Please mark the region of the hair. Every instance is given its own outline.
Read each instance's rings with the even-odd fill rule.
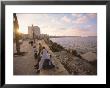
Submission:
[[[44,49],[45,49],[44,45],[43,48]]]
[[[53,55],[50,55],[50,59],[52,56]]]
[[[36,48],[35,44],[33,47],[34,48]]]
[[[38,44],[41,45],[41,43]]]

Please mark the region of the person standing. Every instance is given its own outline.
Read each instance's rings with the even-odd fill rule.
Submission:
[[[43,48],[40,42],[39,45],[39,53],[38,54],[40,55]]]
[[[39,68],[39,63],[41,59],[41,53],[43,48],[40,42],[39,45],[39,50],[37,56],[37,64],[33,66],[37,69]]]
[[[35,44],[33,47],[34,58],[37,59],[38,54],[36,53],[38,52]]]

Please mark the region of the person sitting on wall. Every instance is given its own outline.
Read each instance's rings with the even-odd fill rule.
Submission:
[[[38,74],[42,68],[44,61],[44,60],[48,58],[48,54],[46,49],[44,48],[46,47],[43,47],[42,52],[40,55],[41,56],[41,60],[40,60],[39,64],[38,68],[39,67],[37,71]]]
[[[37,73],[40,73],[40,70],[43,69],[50,69],[54,67],[55,67],[52,63],[51,58],[51,54],[50,56],[48,52],[45,48],[44,46],[43,48],[41,56],[41,59],[39,63],[39,67],[37,71]]]
[[[48,58],[44,60],[43,67],[43,69],[51,69],[55,67],[55,65],[53,65],[52,60],[52,56],[48,54],[50,56]]]

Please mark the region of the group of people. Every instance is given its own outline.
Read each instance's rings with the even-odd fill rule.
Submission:
[[[41,45],[41,43],[39,43],[39,48],[37,51],[36,45],[32,44],[30,45],[33,47],[34,57],[37,61],[35,62],[37,62],[34,66],[36,70],[37,68],[37,73],[40,73],[40,70],[43,69],[51,69],[55,67],[55,65],[53,65],[52,61],[52,57],[44,46]]]

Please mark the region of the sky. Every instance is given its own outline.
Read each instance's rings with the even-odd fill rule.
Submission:
[[[19,28],[20,32],[25,33],[23,34],[27,34],[28,32],[28,26],[32,26],[33,23],[33,26],[39,26],[41,31],[41,34],[46,34],[56,36],[97,36],[97,14],[95,13],[55,13],[49,14],[51,13],[43,14],[29,14],[17,13],[17,16],[19,24]]]

